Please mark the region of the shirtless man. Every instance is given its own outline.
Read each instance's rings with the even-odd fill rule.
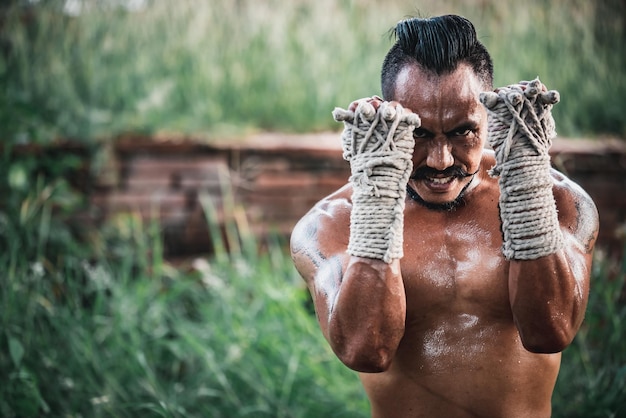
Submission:
[[[495,153],[484,148],[487,138],[520,125],[503,126],[489,110],[517,95],[518,100],[538,84],[522,83],[492,92],[492,62],[470,22],[456,15],[426,19],[409,19],[399,23],[395,32],[397,40],[385,59],[382,71],[383,100],[377,97],[356,101],[337,118],[348,122],[344,131],[344,154],[350,161],[353,174],[349,183],[317,204],[294,228],[291,240],[292,258],[311,292],[322,333],[340,360],[359,374],[375,418],[444,417],[550,417],[551,399],[560,364],[561,352],[572,341],[583,320],[588,294],[591,262],[598,226],[597,210],[589,197],[580,187],[550,167],[546,150],[533,161],[506,168],[532,137],[550,134],[551,116],[530,131],[517,130],[511,146],[499,147],[494,140]],[[394,141],[415,141],[407,165],[379,162],[363,169],[369,155],[354,142],[367,131],[357,124],[392,107],[402,120],[405,136]],[[385,224],[367,217],[379,209],[404,215]],[[397,170],[391,189],[405,191],[390,205],[383,181]],[[548,197],[527,184],[547,184]],[[520,201],[528,204],[518,214],[508,210]],[[393,130],[379,121],[380,139]],[[368,238],[382,234],[386,242],[381,251],[379,240]],[[498,151],[506,148],[504,159],[496,162]],[[542,86],[531,98],[548,92]],[[489,170],[500,164],[499,177]],[[521,225],[522,235],[514,232]]]

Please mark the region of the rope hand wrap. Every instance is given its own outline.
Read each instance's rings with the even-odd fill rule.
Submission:
[[[558,220],[556,206],[552,192],[553,182],[550,172],[551,168],[549,150],[552,140],[556,135],[554,120],[551,115],[551,107],[559,101],[559,93],[555,91],[542,91],[541,81],[536,79],[528,83],[525,91],[518,85],[501,88],[496,92],[482,93],[480,99],[487,109],[489,117],[489,129],[488,140],[495,152],[496,164],[488,173],[493,177],[499,176],[500,195],[499,204],[504,238],[503,253],[507,259],[525,260],[539,258],[553,253],[562,248],[563,239]]]
[[[404,110],[399,104],[392,106],[387,102],[382,102],[377,112],[370,103],[361,101],[354,112],[338,108],[332,112],[336,121],[345,123],[342,135],[343,158],[350,162],[351,170],[350,182],[353,188],[348,253],[355,256],[380,259],[387,263],[403,256],[403,228],[406,187],[413,166],[411,160],[414,147],[413,130],[421,124],[417,114]]]

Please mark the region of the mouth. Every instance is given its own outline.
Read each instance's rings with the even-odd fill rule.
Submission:
[[[450,176],[448,177],[428,177],[425,179],[427,182],[439,185],[443,185],[451,183],[452,181],[456,179],[456,177],[454,176]]]
[[[456,183],[457,177],[455,176],[448,176],[446,177],[427,177],[422,179],[423,183],[432,193],[441,194],[449,192],[453,188]]]
[[[464,196],[471,183],[471,180],[465,184],[455,196],[451,196],[457,189],[457,185],[456,180],[466,178],[463,176],[448,175],[450,176],[422,176],[412,179],[417,183],[414,183],[415,189],[409,184],[407,184],[407,193],[409,198],[427,208],[436,211],[452,211],[465,204]]]
[[[429,167],[422,167],[417,170],[416,171],[411,178],[416,181],[420,181],[430,190],[437,193],[444,193],[448,191],[456,185],[456,181],[462,179],[470,177],[476,173],[469,173],[457,166],[454,166],[442,171],[435,170]]]

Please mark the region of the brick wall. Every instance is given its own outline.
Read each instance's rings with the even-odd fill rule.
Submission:
[[[214,209],[217,224],[235,224],[243,231],[261,238],[273,233],[287,238],[296,221],[310,209],[319,199],[345,184],[349,175],[349,168],[342,159],[335,134],[307,136],[260,135],[245,141],[200,143],[196,141],[154,140],[146,138],[126,137],[117,141],[112,150],[107,166],[91,191],[92,212],[102,219],[127,211],[134,211],[147,218],[158,214],[164,232],[166,253],[173,256],[211,251],[210,227],[206,220],[207,213]],[[224,240],[233,239],[224,233]]]
[[[599,246],[609,250],[614,256],[621,256],[626,235],[626,143],[622,141],[606,141],[560,140],[555,143],[552,150],[552,156],[553,166],[561,171],[581,186],[592,198],[598,208],[600,219]]]
[[[342,157],[337,133],[310,135],[261,134],[244,140],[203,144],[196,141],[166,140],[126,137],[116,141],[109,164],[111,168],[92,191],[91,202],[96,212],[105,217],[127,210],[135,210],[145,216],[158,213],[164,230],[168,255],[181,255],[211,251],[210,235],[205,216],[208,207],[215,208],[217,223],[236,223],[241,229],[262,237],[273,231],[287,238],[292,227],[318,200],[345,184],[349,175],[349,167]],[[622,249],[617,231],[626,223],[626,143],[619,141],[556,140],[552,151],[554,165],[582,186],[592,197],[598,206],[601,217],[600,245],[617,254]]]

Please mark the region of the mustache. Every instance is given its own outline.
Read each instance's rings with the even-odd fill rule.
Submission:
[[[427,166],[423,166],[415,170],[411,177],[412,180],[421,180],[434,177],[448,177],[465,178],[470,177],[476,174],[479,170],[473,173],[470,173],[458,166],[452,166],[442,171],[441,170],[437,170]]]

